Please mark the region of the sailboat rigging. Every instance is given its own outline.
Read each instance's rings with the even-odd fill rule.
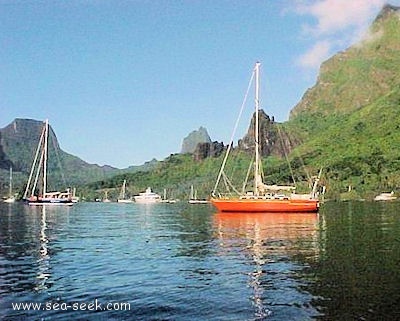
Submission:
[[[260,63],[258,61],[253,70],[252,80],[255,77],[255,115],[254,138],[255,147],[253,169],[254,174],[252,191],[245,191],[239,192],[232,184],[225,173],[224,170],[232,145],[232,140],[229,145],[215,184],[212,194],[211,201],[214,206],[221,212],[317,212],[319,207],[319,201],[316,195],[317,184],[320,176],[315,181],[312,190],[309,194],[295,194],[295,186],[268,185],[263,182],[262,175],[262,167],[260,153],[259,128],[259,113],[260,109],[259,102]],[[223,195],[217,191],[221,179],[236,192],[237,196],[227,195]],[[250,167],[246,177],[250,175]]]
[[[3,201],[6,203],[14,203],[15,201],[15,197],[12,192],[12,167],[10,167],[9,178],[9,194],[8,198],[7,198]]]
[[[64,192],[55,191],[51,192],[47,192],[47,175],[48,151],[49,129],[49,125],[48,120],[45,120],[42,130],[38,145],[27,184],[24,194],[23,199],[25,201],[30,205],[73,205],[72,199],[72,195],[69,189]]]
[[[194,188],[192,184],[191,186],[190,197],[188,203],[191,204],[208,204],[209,202],[208,200],[204,199],[198,199],[197,196],[197,190],[194,190]]]
[[[133,199],[131,198],[126,198],[126,180],[124,180],[121,189],[121,191],[117,200],[118,203],[133,203]]]

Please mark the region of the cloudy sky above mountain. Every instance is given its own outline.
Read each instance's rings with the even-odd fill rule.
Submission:
[[[354,0],[350,1],[346,0],[326,0],[322,1],[300,1],[296,3],[295,12],[300,15],[312,17],[313,22],[305,22],[302,26],[302,32],[305,37],[310,37],[315,40],[311,47],[299,57],[298,63],[305,68],[318,68],[323,61],[330,57],[333,53],[339,49],[350,45],[360,40],[367,32],[372,19],[376,17],[377,12],[385,5],[386,0]]]

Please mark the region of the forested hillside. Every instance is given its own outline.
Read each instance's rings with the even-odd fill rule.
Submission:
[[[397,148],[400,144],[400,29],[399,8],[387,5],[383,9],[372,25],[369,32],[362,41],[326,61],[322,66],[315,86],[307,91],[299,103],[292,109],[290,120],[282,124],[272,124],[268,121],[266,137],[275,141],[278,125],[291,139],[284,142],[297,181],[303,178],[300,167],[305,167],[309,173],[314,174],[323,167],[323,183],[327,186],[328,198],[370,198],[383,191],[400,191],[400,160]],[[150,184],[161,189],[166,187],[178,191],[187,190],[192,183],[199,185],[203,193],[210,193],[223,157],[208,159],[201,163],[192,163],[187,159],[167,159],[157,170],[147,174],[137,174],[129,177],[137,190]],[[290,181],[290,171],[277,143],[274,150],[263,145],[263,150],[269,151],[270,157],[264,161],[266,180],[271,183],[278,181]],[[92,188],[113,187],[120,179],[114,180],[91,186]],[[242,147],[248,147],[247,141],[252,141],[247,138],[243,140]],[[174,178],[166,179],[174,173]],[[244,163],[238,167],[245,168]],[[289,146],[289,140],[294,144]],[[186,168],[181,167],[184,162]]]
[[[293,109],[288,125],[292,130],[303,133],[306,138],[297,152],[307,158],[312,165],[324,167],[326,180],[330,190],[338,197],[345,191],[351,189],[354,197],[363,197],[385,190],[397,190],[400,186],[398,147],[400,143],[400,16],[399,8],[386,5],[373,24],[367,37],[347,50],[336,55],[323,64],[316,85],[306,92],[299,104]],[[345,198],[353,195],[344,195]]]

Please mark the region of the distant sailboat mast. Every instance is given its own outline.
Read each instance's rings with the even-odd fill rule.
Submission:
[[[123,183],[121,190],[121,197],[119,198],[124,199],[125,199],[126,189],[126,180],[124,180]]]
[[[45,133],[44,140],[45,138],[44,145],[44,154],[43,173],[43,196],[45,196],[47,191],[47,166],[48,148],[48,119],[46,119],[45,122]]]
[[[29,190],[31,186],[31,183],[36,166],[36,165],[41,148],[44,137],[45,132],[45,128],[43,128],[42,131],[40,138],[39,143],[36,150],[35,155],[31,169],[26,188],[24,194],[23,198],[26,199],[27,199]],[[32,188],[30,197],[34,195],[34,191],[37,183],[38,177],[37,179],[38,174],[37,172],[34,185]],[[42,153],[41,158],[43,157],[43,154]]]
[[[9,179],[9,194],[8,198],[4,200],[4,202],[9,203],[13,203],[15,201],[15,197],[12,192],[12,168],[10,165],[9,176],[10,176]]]
[[[10,167],[9,174],[10,174],[9,181],[9,198],[13,197],[12,196],[12,167]]]

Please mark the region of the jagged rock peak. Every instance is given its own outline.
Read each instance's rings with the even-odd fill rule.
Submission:
[[[196,161],[201,161],[209,157],[219,157],[223,152],[225,147],[223,143],[224,142],[218,142],[216,141],[211,143],[207,142],[203,143],[198,143],[195,150],[193,154],[193,159]]]
[[[212,142],[210,137],[205,127],[199,126],[201,127],[197,130],[192,131],[188,136],[183,139],[181,151],[182,154],[189,153],[193,154],[196,148],[199,143],[210,143]]]
[[[266,156],[271,154],[271,152],[274,147],[277,137],[276,129],[274,126],[274,118],[271,119],[265,112],[262,108],[259,112],[259,130],[261,150],[262,155]],[[247,134],[240,140],[238,142],[239,149],[244,150],[249,150],[253,151],[255,143],[255,113],[254,113],[251,120],[248,130]]]

